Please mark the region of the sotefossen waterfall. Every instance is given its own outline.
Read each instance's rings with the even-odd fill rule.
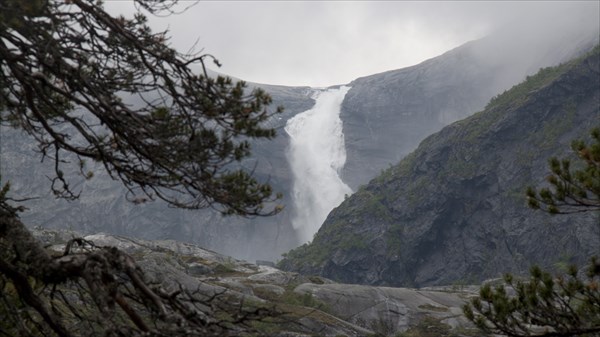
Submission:
[[[285,130],[291,137],[288,157],[294,179],[293,193],[294,207],[294,215],[292,223],[302,243],[310,241],[322,224],[331,210],[342,202],[345,196],[352,193],[351,189],[339,178],[339,173],[345,164],[346,158],[342,121],[339,117],[341,104],[350,87],[341,87],[314,91],[315,106],[311,109],[301,113],[288,120]]]

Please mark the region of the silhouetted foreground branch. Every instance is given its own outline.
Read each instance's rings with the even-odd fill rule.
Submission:
[[[177,207],[194,209],[213,207],[226,214],[249,215],[270,215],[280,209],[266,203],[276,200],[268,184],[259,182],[242,167],[241,161],[250,155],[250,138],[274,138],[276,131],[261,124],[282,109],[267,110],[272,98],[259,88],[249,93],[244,82],[235,83],[229,78],[208,76],[204,62],[215,58],[207,54],[181,54],[169,46],[166,32],[153,33],[146,24],[147,18],[139,12],[131,19],[110,16],[97,1],[82,0],[60,1],[32,0],[5,0],[0,3],[0,122],[21,129],[34,138],[43,157],[55,161],[55,174],[51,178],[53,190],[57,196],[74,199],[80,195],[64,172],[65,165],[75,165],[85,178],[91,178],[95,172],[89,170],[87,161],[100,162],[112,177],[121,181],[129,190],[129,198],[138,201],[161,199]],[[171,9],[173,2],[136,0],[137,4],[154,12]],[[66,159],[67,152],[74,156],[70,164]]]

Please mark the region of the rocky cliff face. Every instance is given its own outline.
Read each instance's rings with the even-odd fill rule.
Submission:
[[[297,235],[291,224],[292,208],[292,177],[285,153],[289,144],[289,139],[283,128],[290,117],[313,107],[315,101],[308,96],[309,88],[254,85],[262,87],[274,97],[273,107],[281,105],[287,108],[283,114],[272,119],[269,124],[279,131],[276,140],[251,143],[254,157],[243,164],[259,177],[270,182],[276,191],[284,193],[282,203],[288,207],[276,217],[251,219],[225,218],[211,210],[191,212],[171,209],[160,202],[134,205],[126,201],[125,191],[119,183],[110,180],[101,167],[96,167],[94,180],[77,182],[82,192],[80,200],[71,203],[54,199],[49,192],[49,183],[45,176],[50,175],[51,162],[39,163],[40,157],[34,152],[35,146],[30,139],[13,130],[1,128],[0,164],[3,181],[10,180],[13,186],[12,190],[20,197],[40,197],[27,203],[30,210],[24,217],[25,223],[56,228],[72,228],[88,233],[101,231],[150,239],[176,239],[195,243],[239,258],[276,260],[284,252],[298,245]],[[342,175],[343,180],[354,190],[412,151],[423,138],[451,122],[467,116],[480,109],[490,97],[542,66],[554,64],[568,55],[576,53],[599,37],[578,33],[580,35],[550,38],[546,41],[532,44],[530,38],[524,33],[512,38],[497,36],[469,43],[445,54],[413,67],[374,75],[353,81],[344,101],[340,117],[343,122],[347,159]],[[71,172],[65,172],[69,177],[76,174],[76,168]]]
[[[541,68],[567,61],[598,43],[597,28],[580,30],[565,32],[563,36],[548,36],[537,31],[514,32],[509,29],[476,41],[465,44],[440,56],[433,58],[415,66],[360,78],[350,83],[351,89],[344,100],[341,115],[344,125],[347,154],[347,161],[341,178],[354,190],[397,162],[415,149],[424,138],[445,126],[483,109],[490,98],[518,83]]]
[[[508,272],[525,273],[532,263],[552,268],[561,262],[585,263],[600,248],[600,230],[598,214],[567,216],[553,216],[527,209],[523,192],[528,185],[540,186],[548,173],[547,160],[553,156],[567,156],[571,140],[587,138],[591,127],[600,126],[600,50],[598,46],[593,53],[558,67],[545,69],[491,101],[485,110],[445,128],[424,140],[414,152],[362,188],[331,213],[312,243],[290,252],[280,265],[285,269],[320,275],[348,283],[415,286],[476,282]]]
[[[148,239],[174,239],[194,243],[238,257],[273,260],[283,252],[297,246],[296,235],[290,223],[290,212],[286,209],[276,217],[249,219],[222,216],[213,210],[186,211],[170,208],[160,201],[136,205],[126,200],[126,189],[118,182],[111,180],[100,165],[93,166],[94,178],[88,181],[80,178],[76,165],[69,167],[72,171],[65,171],[65,175],[75,179],[75,190],[81,190],[81,198],[72,202],[56,199],[50,192],[48,176],[53,176],[51,159],[40,163],[40,155],[35,152],[36,144],[18,130],[2,127],[0,131],[0,164],[2,181],[10,181],[14,197],[36,198],[25,203],[29,210],[23,217],[25,223],[32,226],[41,225],[50,228],[72,229],[87,233],[105,232]],[[254,170],[258,179],[270,182],[276,192],[284,193],[283,204],[290,204],[291,176],[285,153],[288,140],[283,128],[287,120],[296,114],[312,107],[315,102],[307,95],[309,87],[298,87],[267,86],[263,87],[273,96],[272,110],[281,105],[286,107],[285,112],[272,118],[267,125],[277,130],[278,136],[272,141],[256,141],[252,142],[253,156],[242,164],[250,170]],[[250,89],[257,86],[251,84]]]

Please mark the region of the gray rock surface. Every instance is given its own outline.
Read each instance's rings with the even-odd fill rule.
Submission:
[[[291,225],[292,209],[292,175],[285,155],[288,145],[288,138],[283,128],[289,118],[312,107],[315,102],[307,95],[309,88],[250,84],[251,88],[260,87],[272,94],[274,100],[272,108],[282,104],[286,109],[284,113],[271,119],[267,124],[278,130],[278,137],[271,141],[256,141],[252,143],[253,157],[242,164],[283,194],[282,204],[288,206],[276,217],[248,219],[222,216],[213,210],[193,211],[174,210],[159,202],[134,205],[126,200],[125,189],[106,175],[100,166],[92,167],[96,177],[88,181],[77,179],[77,166],[64,174],[75,179],[72,185],[81,191],[81,198],[74,202],[56,200],[49,190],[48,176],[52,176],[50,159],[41,164],[32,140],[13,130],[0,128],[0,167],[3,181],[10,180],[15,198],[39,197],[26,203],[30,210],[23,215],[24,222],[30,226],[41,225],[51,228],[75,229],[87,233],[103,232],[149,239],[173,239],[197,244],[238,258],[275,261],[284,252],[299,245],[296,233]],[[570,35],[553,37],[533,44],[525,31],[511,37],[494,36],[467,44],[416,66],[361,78],[353,81],[342,107],[341,117],[344,129],[347,159],[341,178],[355,190],[413,150],[421,140],[449,123],[480,110],[490,97],[541,67],[554,64],[586,47],[599,38],[585,33],[585,26]]]
[[[576,139],[589,139],[590,128],[600,126],[600,52],[597,47],[593,54],[560,67],[546,70],[500,96],[482,112],[446,127],[423,141],[417,149],[397,165],[387,170],[332,211],[312,242],[289,253],[280,264],[283,268],[307,274],[320,275],[340,282],[417,287],[445,284],[478,283],[485,279],[498,277],[507,272],[525,274],[534,263],[551,270],[561,263],[585,264],[591,255],[597,254],[600,246],[600,219],[597,213],[556,216],[531,210],[526,206],[525,187],[543,185],[548,172],[548,158],[570,156],[570,143]]]
[[[412,289],[404,288],[374,287],[368,286],[344,284],[328,284],[322,285],[308,283],[297,286],[294,291],[301,294],[310,294],[325,303],[329,312],[352,323],[369,328],[384,335],[392,335],[398,332],[406,331],[425,316],[435,319],[452,327],[467,327],[471,325],[462,314],[462,308],[466,299],[475,293],[454,291],[450,292]]]
[[[570,59],[598,43],[598,27],[581,27],[575,31],[565,31],[564,36],[546,36],[537,31],[515,31],[508,29],[482,39],[467,43],[443,54],[414,66],[359,78],[350,83],[351,89],[344,100],[340,117],[343,121],[347,155],[347,161],[341,178],[354,190],[376,176],[414,150],[423,139],[447,125],[481,110],[491,98],[538,71],[542,67],[552,66]]]
[[[0,170],[3,181],[11,181],[11,190],[15,198],[36,198],[24,203],[30,209],[23,214],[24,223],[30,226],[42,226],[49,228],[78,230],[85,234],[103,232],[149,239],[173,239],[198,244],[239,258],[268,260],[273,261],[282,253],[296,246],[298,242],[290,221],[290,212],[286,209],[275,217],[261,217],[252,219],[235,217],[224,217],[211,209],[195,211],[187,211],[171,208],[161,202],[152,202],[136,205],[126,200],[126,190],[119,182],[111,180],[100,165],[88,163],[95,177],[87,181],[80,176],[77,165],[67,166],[63,169],[66,177],[71,177],[74,191],[81,191],[80,199],[72,202],[56,199],[51,193],[48,177],[53,175],[53,165],[50,159],[40,162],[41,157],[36,151],[36,143],[18,130],[0,127]],[[256,141],[252,142],[253,156],[241,164],[249,170],[253,170],[259,180],[269,181],[275,191],[283,194],[282,204],[287,205],[291,203],[291,176],[285,153],[288,142],[287,134],[283,130],[286,121],[297,113],[307,110],[314,104],[314,100],[307,96],[308,88],[302,87],[260,86],[270,92],[273,98],[272,110],[281,105],[286,107],[284,113],[273,117],[267,124],[278,131],[278,137],[269,141]],[[257,86],[251,84],[250,89]]]
[[[390,336],[414,327],[425,319],[431,319],[446,325],[448,330],[457,329],[461,331],[472,328],[462,315],[460,308],[465,299],[478,289],[472,291],[390,288],[337,284],[321,278],[308,278],[295,273],[285,272],[272,267],[254,265],[191,244],[169,240],[149,241],[105,234],[84,235],[85,240],[91,241],[97,246],[109,246],[116,247],[134,257],[149,281],[161,283],[165,288],[178,289],[180,284],[188,289],[199,290],[203,295],[225,294],[231,298],[262,303],[286,315],[279,323],[266,326],[263,332],[259,324],[257,333],[272,336],[371,336],[376,332]],[[39,228],[32,229],[33,234],[51,250],[62,252],[67,241],[76,237],[80,237],[80,233],[63,230],[58,231]],[[201,273],[197,266],[203,266]]]

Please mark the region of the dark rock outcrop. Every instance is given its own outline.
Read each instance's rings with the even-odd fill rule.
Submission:
[[[570,142],[575,139],[587,139],[591,128],[600,124],[600,48],[596,47],[591,54],[554,68],[547,68],[492,100],[484,111],[446,127],[423,141],[417,149],[398,164],[388,169],[332,211],[312,243],[291,251],[280,265],[284,269],[319,275],[343,282],[379,285],[418,286],[473,282],[500,276],[504,272],[525,273],[533,263],[552,269],[560,262],[584,264],[591,255],[600,253],[600,220],[597,214],[555,216],[527,209],[524,192],[527,185],[540,186],[549,172],[546,161],[553,156],[562,157],[568,155]]]

